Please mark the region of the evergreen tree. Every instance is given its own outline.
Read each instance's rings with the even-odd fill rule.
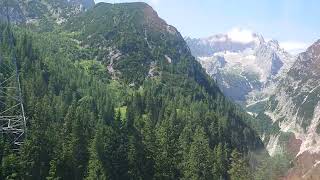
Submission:
[[[228,169],[228,173],[229,175],[231,180],[248,180],[253,179],[253,178],[246,162],[245,159],[243,159],[241,155],[237,150],[233,150],[231,154],[231,159],[230,157],[231,163],[231,165],[229,171]]]
[[[103,166],[101,158],[100,153],[103,153],[103,134],[103,124],[100,124],[100,127],[98,127],[94,138],[91,144],[90,150],[89,151],[90,155],[88,169],[88,174],[86,178],[88,180],[106,180],[108,176],[107,175],[106,168]]]
[[[46,177],[46,180],[60,180],[61,178],[60,176],[59,178],[58,172],[57,165],[58,167],[57,162],[57,160],[51,160],[50,163],[50,168],[48,177]]]
[[[90,38],[81,32],[71,33],[62,27],[53,33],[31,32],[22,27],[13,27],[15,37],[13,50],[9,48],[9,27],[0,24],[0,53],[0,82],[12,75],[2,69],[3,65],[10,65],[12,54],[17,57],[27,121],[27,135],[19,152],[11,152],[6,138],[2,138],[0,146],[1,174],[0,179],[46,179],[50,180],[67,179],[213,179],[227,179],[237,171],[237,161],[233,160],[229,175],[227,171],[230,164],[229,149],[237,148],[244,153],[264,146],[248,125],[244,123],[246,116],[225,98],[191,55],[181,38],[166,31],[158,32],[143,21],[136,23],[137,19],[143,18],[137,5],[126,4],[105,9],[104,4],[91,11],[93,17],[96,11],[107,14],[103,20],[109,21],[92,27],[97,21],[90,21],[90,27],[75,29],[83,31],[94,29],[98,31]],[[4,90],[0,84],[0,98],[4,103],[0,103],[0,112],[14,103],[8,98],[17,92],[11,90]],[[122,54],[116,62],[111,63],[108,57],[113,50],[105,47],[114,47],[120,50]],[[155,65],[156,76],[146,78],[151,62]],[[106,69],[106,65],[112,64],[117,78],[111,76]],[[145,33],[140,33],[141,27],[146,28],[152,51],[145,40]],[[87,22],[87,14],[84,13],[80,22]],[[104,37],[101,44],[95,44],[98,37]],[[171,57],[173,61],[168,63],[166,55]],[[110,21],[110,17],[118,17]],[[74,22],[75,28],[79,22]],[[17,109],[11,109],[12,114]],[[103,28],[103,33],[99,32]]]
[[[195,133],[193,137],[193,141],[191,144],[187,162],[185,166],[184,174],[185,178],[185,179],[200,180],[212,179],[213,178],[212,174],[211,169],[212,162],[211,151],[208,144],[208,140],[204,131],[202,128],[197,128]]]

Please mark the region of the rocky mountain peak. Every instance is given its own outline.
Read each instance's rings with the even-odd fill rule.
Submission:
[[[147,26],[151,27],[152,28],[156,28],[157,30],[166,31],[167,31],[173,34],[178,34],[178,32],[175,27],[172,26],[167,24],[166,21],[159,17],[157,12],[149,5],[145,3],[141,2],[136,2],[138,3],[134,3],[138,6],[140,6],[143,8],[144,16],[144,17],[146,21]]]
[[[264,44],[266,44],[264,37],[260,34],[247,30],[238,28],[234,28],[228,32],[215,35],[204,38],[193,39],[187,36],[185,39],[189,46],[194,56],[199,57],[207,57],[212,56],[216,53],[225,51],[226,52],[240,52],[244,51],[248,49],[255,49]]]
[[[319,40],[316,42],[311,46],[307,49],[306,53],[310,55],[311,58],[312,56],[312,59],[316,59],[314,60],[320,59],[320,40]]]
[[[227,33],[215,35],[208,38],[195,39],[185,38],[194,56],[198,57],[199,61],[206,70],[208,74],[217,80],[220,87],[225,94],[234,100],[241,103],[248,103],[251,98],[256,99],[255,95],[252,95],[251,92],[258,92],[277,81],[278,76],[286,73],[293,64],[294,58],[288,53],[281,48],[277,40],[271,40],[266,42],[263,36],[258,33],[243,29],[235,28]],[[223,66],[217,61],[223,57],[224,61]]]
[[[255,38],[256,43],[259,44],[264,44],[265,43],[265,39],[264,38],[261,34],[255,33],[253,33],[253,35]]]
[[[268,44],[269,46],[274,48],[275,49],[279,49],[280,47],[279,42],[276,40],[272,40],[268,41]]]

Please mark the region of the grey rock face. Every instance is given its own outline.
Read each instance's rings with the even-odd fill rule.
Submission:
[[[227,35],[217,35],[207,38],[197,39],[185,38],[193,55],[197,57],[199,61],[210,76],[214,78],[225,95],[226,95],[238,103],[245,105],[252,103],[253,99],[259,99],[261,92],[268,87],[276,83],[281,75],[287,71],[292,64],[294,59],[290,54],[281,49],[277,41],[273,40],[266,42],[262,36],[255,33],[252,33],[249,41],[240,42],[233,39]]]

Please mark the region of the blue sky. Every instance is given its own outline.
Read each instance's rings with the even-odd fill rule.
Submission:
[[[240,28],[246,31],[253,31],[261,34],[267,39],[275,39],[279,41],[281,46],[286,49],[293,52],[302,50],[318,39],[320,39],[320,12],[319,10],[320,4],[319,0],[232,0],[142,0],[152,6],[158,13],[160,17],[166,20],[168,24],[174,25],[181,32],[183,36],[188,36],[197,38],[206,37],[220,33],[226,33],[235,28]],[[135,0],[96,0],[96,2],[107,2],[111,3],[128,2],[132,2]]]

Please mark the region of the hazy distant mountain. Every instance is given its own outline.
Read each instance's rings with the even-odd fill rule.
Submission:
[[[208,38],[198,39],[185,38],[192,52],[198,59],[209,75],[216,79],[219,86],[225,94],[237,102],[247,105],[261,99],[261,95],[257,96],[256,95],[274,84],[282,73],[286,72],[292,64],[294,59],[291,55],[282,49],[277,41],[273,40],[266,42],[262,36],[256,33],[245,32],[245,37],[241,38],[237,37],[237,33],[243,33],[244,30],[235,29],[231,33],[216,35]]]
[[[186,40],[191,50],[193,55],[197,57],[207,57],[212,56],[216,53],[219,52],[228,51],[233,52],[242,51],[247,49],[256,47],[261,41],[264,41],[263,37],[257,34],[253,33],[250,34],[248,38],[244,40],[242,39],[237,38],[234,33],[230,33],[226,34],[220,34],[216,35],[206,38],[194,39],[187,37]],[[243,31],[240,29],[235,29],[232,31]]]

